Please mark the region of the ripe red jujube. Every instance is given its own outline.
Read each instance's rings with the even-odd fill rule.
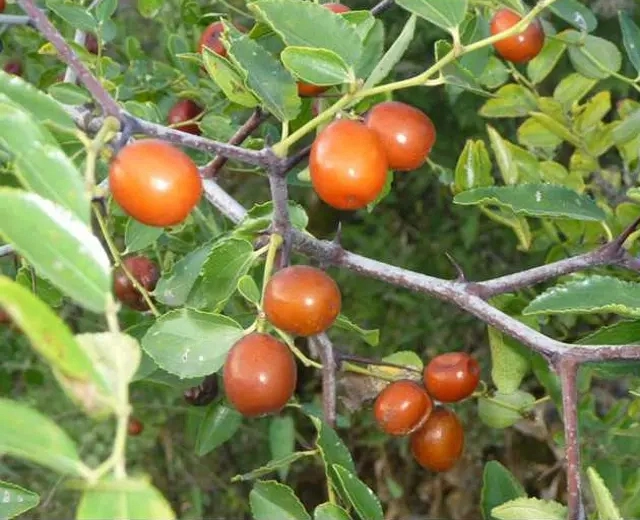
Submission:
[[[446,471],[452,468],[461,456],[464,448],[464,432],[461,424],[456,414],[447,408],[437,407],[432,412],[422,427],[412,434],[410,441],[411,450],[415,459],[421,466],[436,472]]]
[[[396,436],[409,435],[422,426],[429,416],[433,407],[433,402],[423,387],[415,382],[408,380],[399,380],[391,383],[380,392],[376,399],[374,406],[374,415],[379,426],[385,433]]]
[[[463,352],[450,352],[434,357],[426,366],[423,373],[424,385],[431,396],[435,399],[442,402],[456,402],[466,398],[474,392],[480,380],[480,367],[476,359]]]

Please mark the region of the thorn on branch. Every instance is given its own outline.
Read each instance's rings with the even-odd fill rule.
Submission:
[[[625,228],[621,234],[607,246],[610,247],[617,252],[621,249],[626,241],[629,237],[640,225],[640,217],[637,217],[632,223]]]
[[[445,254],[455,269],[457,273],[457,277],[455,281],[458,282],[465,282],[468,280],[467,279],[462,268],[459,264],[453,257],[450,253],[446,252],[445,253]]]

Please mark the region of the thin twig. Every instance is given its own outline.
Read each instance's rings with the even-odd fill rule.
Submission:
[[[268,113],[264,112],[258,107],[245,122],[229,140],[227,144],[234,145],[240,145],[269,117]],[[206,178],[211,177],[215,177],[229,159],[225,156],[219,155],[212,161],[203,167],[201,171],[202,175]]]
[[[6,244],[8,245],[4,245],[0,246],[0,258],[5,256],[9,256],[15,254],[15,251],[12,245]]]
[[[327,334],[323,333],[309,339],[314,343],[322,361],[322,398],[324,419],[331,427],[335,427],[337,414],[336,407],[336,372],[337,366],[334,348]]]
[[[412,366],[399,364],[382,360],[371,359],[369,358],[340,352],[336,352],[335,355],[337,361],[348,361],[356,363],[363,364],[387,367],[395,368],[420,374],[424,373],[423,371]]]
[[[296,166],[309,155],[312,145],[308,145],[286,159],[284,170],[288,172]]]
[[[394,0],[381,0],[380,2],[373,7],[370,11],[372,15],[376,16],[387,10],[393,6],[394,4]]]
[[[31,20],[29,16],[17,15],[4,14],[0,14],[0,25],[26,25],[30,24]]]

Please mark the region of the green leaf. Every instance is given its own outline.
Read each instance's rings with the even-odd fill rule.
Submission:
[[[494,180],[492,174],[492,165],[490,157],[484,142],[480,140],[476,140],[468,139],[456,165],[454,176],[454,185],[457,192],[463,191],[477,187],[494,185]]]
[[[566,520],[567,516],[567,511],[566,507],[554,501],[547,501],[534,498],[518,498],[492,509],[491,514],[498,520]]]
[[[509,393],[495,392],[491,398],[482,397],[478,399],[478,416],[488,427],[499,429],[510,427],[522,418],[522,412],[528,412],[535,401],[534,396],[526,392],[519,390]]]
[[[562,138],[549,131],[540,121],[533,118],[527,118],[517,130],[518,142],[523,145],[529,148],[556,148],[563,142]]]
[[[609,276],[594,275],[552,287],[535,298],[525,309],[522,313],[527,315],[542,314],[580,314],[611,313],[636,317],[640,316],[640,284],[625,281]]]
[[[76,106],[90,102],[92,98],[88,92],[83,88],[74,84],[61,82],[52,84],[47,90],[50,96],[57,101],[65,105]]]
[[[260,301],[260,290],[257,285],[253,277],[249,275],[243,275],[239,280],[237,286],[238,290],[246,300],[256,305],[258,305]]]
[[[347,317],[341,314],[337,318],[333,325],[334,326],[341,329],[358,334],[365,342],[371,346],[377,346],[379,342],[380,333],[379,329],[372,329],[370,330],[364,329],[354,323]]]
[[[484,520],[492,520],[495,518],[491,514],[492,509],[506,502],[517,498],[526,497],[526,492],[522,486],[512,474],[503,465],[496,461],[488,461],[484,467],[482,491],[481,492],[481,507]]]
[[[460,25],[464,20],[468,5],[467,0],[448,0],[444,2],[440,0],[400,0],[395,2],[401,7],[411,12],[441,28],[446,30],[450,30]]]
[[[562,37],[568,44],[568,51],[570,59],[577,72],[588,78],[599,79],[604,79],[620,70],[622,63],[622,56],[616,45],[609,41],[589,34],[585,35],[576,31],[568,30],[562,33]]]
[[[578,73],[573,73],[566,76],[559,82],[554,91],[553,95],[553,99],[559,102],[565,110],[569,110],[573,104],[579,102],[588,92],[594,88],[598,81],[597,79],[588,78]],[[541,103],[541,111],[545,111]]]
[[[240,105],[251,108],[255,107],[260,103],[254,95],[247,87],[242,76],[233,66],[228,60],[222,57],[205,47],[202,54],[203,62],[208,73],[212,79],[222,91],[229,100]]]
[[[334,430],[324,421],[310,414],[309,416],[318,433],[316,440],[316,446],[320,451],[327,470],[329,470],[333,464],[337,464],[355,473],[355,466],[349,450]]]
[[[247,213],[243,221],[238,224],[233,232],[233,236],[244,238],[250,240],[256,235],[268,229],[271,224],[273,216],[273,205],[272,200],[264,203],[253,206]],[[288,201],[288,211],[292,226],[300,230],[304,230],[308,224],[308,217],[304,208],[300,205],[292,201]]]
[[[231,40],[229,48],[229,56],[232,62],[242,71],[246,78],[246,85],[268,111],[282,121],[288,121],[296,118],[301,108],[301,102],[298,96],[296,82],[290,73],[267,51],[245,34],[241,34]]]
[[[4,481],[0,481],[0,495],[2,495],[2,500],[0,503],[0,517],[7,520],[15,517],[35,507],[39,504],[40,498],[38,494],[12,483]]]
[[[488,97],[492,95],[484,90],[478,80],[477,76],[460,64],[458,60],[443,66],[441,73],[447,85],[470,91]],[[441,60],[453,50],[452,44],[446,40],[438,40],[435,44],[435,52],[437,60]]]
[[[582,111],[575,117],[574,124],[577,132],[584,134],[598,128],[602,120],[611,109],[611,94],[608,90],[598,93],[588,100],[586,104],[582,107]]]
[[[201,457],[212,451],[232,438],[236,433],[242,422],[242,415],[233,408],[221,403],[216,403],[208,406],[207,410],[199,425],[195,445],[195,451],[197,455]]]
[[[477,12],[475,13],[469,12],[460,28],[460,36],[461,42],[465,45],[469,45],[480,41],[490,35],[489,21],[486,17]],[[476,77],[481,75],[486,67],[492,54],[490,46],[486,46],[461,56],[459,60],[460,65],[471,72]]]
[[[623,10],[618,11],[619,20],[625,48],[628,57],[635,69],[640,75],[640,49],[638,45],[640,41],[640,29],[629,15]]]
[[[493,127],[487,125],[487,129],[490,139],[490,143],[503,179],[506,184],[516,184],[518,180],[518,171],[513,159],[508,143]]]
[[[139,478],[129,477],[116,479],[109,477],[98,482],[94,487],[86,489],[83,493],[76,512],[76,520],[104,520],[108,518],[149,519],[175,520],[176,516],[166,498],[151,484],[147,478]]]
[[[112,16],[115,12],[118,6],[118,0],[102,0],[96,8],[96,14],[98,21],[102,24],[106,23]]]
[[[495,89],[507,82],[510,77],[510,72],[503,62],[503,61],[494,56],[490,56],[487,64],[479,79],[480,84],[491,90]]]
[[[385,26],[380,19],[375,19],[372,27],[363,41],[363,51],[355,70],[357,78],[368,78],[369,76],[379,63],[383,56],[385,45]]]
[[[239,279],[248,272],[255,258],[252,244],[246,240],[234,238],[226,238],[215,243],[208,256],[202,265],[200,282],[195,286],[188,299],[190,306],[197,308],[205,308],[215,311],[221,310],[232,295],[236,291]]]
[[[255,469],[248,473],[234,476],[231,480],[231,482],[247,481],[256,479],[280,470],[280,468],[288,468],[293,463],[301,459],[315,455],[315,451],[306,451],[304,452],[295,452],[281,459],[272,460],[263,466]]]
[[[348,83],[354,79],[352,72],[344,61],[338,55],[331,51],[324,49],[317,49],[305,47],[297,47],[289,46],[281,54],[281,59],[286,68],[297,78],[314,85],[328,86]]]
[[[356,67],[362,53],[363,45],[354,27],[344,18],[319,4],[297,0],[259,0],[248,5],[249,9],[271,26],[288,46],[319,48],[329,50],[340,56],[347,66]]]
[[[88,471],[80,459],[75,444],[71,439],[55,422],[28,406],[8,399],[0,398],[0,417],[5,418],[3,425],[0,429],[0,452],[16,457],[30,461],[65,475],[81,476]]]
[[[363,89],[368,89],[378,84],[387,77],[393,68],[401,59],[412,41],[414,36],[417,16],[411,15],[405,24],[402,30],[396,39],[384,55],[377,64],[363,85]]]
[[[157,241],[164,232],[164,228],[145,225],[134,219],[129,219],[125,231],[125,244],[127,253],[133,253],[144,249],[150,246]]]
[[[509,84],[502,87],[495,93],[495,97],[486,101],[484,105],[480,108],[479,114],[486,118],[501,118],[524,117],[537,108],[537,104],[535,96],[527,89],[521,85],[513,84]]]
[[[578,0],[558,0],[552,4],[549,8],[554,14],[575,27],[581,31],[591,32],[595,30],[597,26],[597,19],[588,7]]]
[[[292,455],[295,448],[295,424],[293,418],[289,415],[272,417],[269,427],[269,446],[272,459],[283,459]],[[285,480],[289,469],[289,465],[282,465],[277,469],[281,480]]]
[[[275,481],[257,481],[249,495],[249,500],[253,517],[256,520],[311,520],[310,516],[291,488]]]
[[[142,348],[161,368],[184,379],[207,375],[217,372],[223,365],[229,350],[244,334],[242,327],[232,319],[221,315],[202,312],[190,309],[182,309],[169,312],[158,318],[142,339]]]
[[[203,265],[209,255],[212,247],[212,243],[207,243],[186,255],[176,263],[170,273],[160,278],[153,293],[154,298],[166,305],[177,307],[184,305],[196,281],[199,276]]]
[[[50,9],[57,15],[74,28],[95,33],[98,27],[97,21],[88,10],[76,5],[58,0],[47,0],[46,5]]]
[[[549,75],[563,55],[566,50],[566,44],[559,40],[552,38],[546,38],[544,46],[538,55],[527,63],[527,74],[529,78],[534,85],[542,82]]]
[[[329,503],[324,503],[317,506],[314,511],[314,520],[351,520],[349,514],[342,508],[335,504]]]
[[[624,520],[616,505],[612,495],[601,477],[593,467],[589,467],[587,470],[587,474],[595,501],[599,520]]]
[[[613,141],[619,145],[634,140],[640,133],[640,107],[623,119],[619,125],[613,130]]]
[[[77,342],[67,325],[44,303],[23,286],[7,277],[0,275],[0,307],[5,309],[13,321],[28,338],[34,350],[46,360],[48,364],[61,373],[80,381],[93,379],[100,381],[95,371],[91,361]]]
[[[138,0],[137,5],[138,11],[143,18],[154,18],[158,13],[164,2],[164,0]]]
[[[491,354],[491,374],[492,380],[499,391],[505,393],[510,393],[516,391],[519,387],[524,377],[528,373],[530,366],[529,353],[519,342],[492,327],[488,327],[488,331]]]
[[[581,146],[580,138],[573,133],[569,128],[552,117],[546,114],[538,112],[531,112],[530,116],[539,124],[559,138],[567,141],[577,147]]]
[[[76,130],[76,126],[72,119],[67,113],[62,106],[51,97],[20,77],[1,71],[0,72],[0,92],[35,116],[36,120],[42,123],[48,124],[52,124],[62,129],[68,130],[72,132]]]
[[[493,204],[513,210],[517,214],[549,218],[562,218],[591,221],[601,221],[605,219],[605,215],[602,209],[597,206],[595,202],[586,195],[582,195],[566,187],[552,184],[523,184],[515,186],[499,186],[478,188],[460,193],[453,198],[455,203],[464,205]]]
[[[19,254],[26,258],[38,272],[85,309],[95,312],[104,312],[108,296],[111,291],[111,268],[109,259],[101,244],[88,227],[69,211],[36,194],[12,188],[0,188],[0,235],[8,242],[14,245]],[[16,219],[15,215],[20,215],[20,219]]]
[[[384,514],[379,500],[373,491],[352,472],[337,464],[333,464],[332,468],[340,482],[349,501],[362,520],[383,520]]]

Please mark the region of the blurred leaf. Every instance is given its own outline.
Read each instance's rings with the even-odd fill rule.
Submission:
[[[498,520],[566,520],[567,516],[567,508],[559,503],[554,501],[547,501],[534,498],[518,498],[501,505],[493,509],[490,513]]]
[[[38,276],[35,271],[26,265],[23,265],[17,272],[14,280],[30,291],[46,304],[51,307],[60,307],[64,300],[62,292],[55,287],[48,281]],[[35,286],[35,291],[33,290]]]
[[[586,104],[582,106],[582,111],[575,117],[574,124],[577,132],[583,134],[596,129],[604,117],[608,114],[611,109],[611,93],[607,90],[596,94],[588,100]]]
[[[271,460],[264,465],[251,471],[252,472],[234,476],[231,480],[231,482],[235,482],[253,480],[274,472],[282,468],[288,468],[293,463],[303,458],[315,455],[315,451],[306,451],[304,452],[295,452],[281,459]]]
[[[364,329],[354,323],[347,317],[341,314],[337,318],[333,325],[334,326],[341,329],[358,334],[365,342],[371,346],[377,346],[379,343],[379,339],[380,333],[379,329],[374,329],[370,330]]]
[[[463,22],[467,10],[468,4],[468,0],[447,0],[445,3],[440,0],[397,0],[396,3],[401,7],[425,19],[435,25],[443,29],[448,30],[455,28]]]
[[[160,278],[153,293],[153,295],[158,301],[167,305],[176,307],[184,305],[196,281],[199,276],[203,265],[210,253],[213,244],[209,242],[194,250],[185,256],[176,263],[170,273]]]
[[[594,88],[598,81],[597,79],[588,78],[578,73],[573,73],[566,76],[559,82],[554,91],[553,98],[564,106],[565,109],[570,109],[573,104],[579,102],[588,92]],[[544,113],[545,111],[541,105],[541,109]]]
[[[90,102],[92,99],[89,93],[83,88],[74,84],[61,82],[52,84],[47,90],[50,96],[57,101],[63,104],[75,106]]]
[[[19,104],[26,110],[33,114],[39,122],[47,124],[53,124],[58,127],[72,132],[76,130],[76,126],[73,120],[59,103],[54,100],[51,96],[46,94],[25,80],[15,75],[0,70],[0,93],[4,94],[15,103]]]
[[[618,13],[621,30],[626,53],[635,69],[640,75],[640,48],[638,44],[640,41],[640,29],[629,15],[624,10],[619,10]]]
[[[624,520],[618,509],[611,493],[604,482],[602,478],[592,466],[587,469],[587,475],[589,479],[590,485],[595,501],[599,520]]]
[[[362,53],[363,45],[354,27],[344,18],[319,4],[297,0],[258,0],[248,5],[249,9],[271,26],[275,32],[279,34],[287,46],[307,47],[325,49],[332,51],[343,59],[347,66],[356,67]]]
[[[380,19],[376,19],[373,26],[363,41],[363,51],[356,68],[356,77],[361,79],[368,78],[372,71],[376,68],[383,56],[385,45],[385,26]]]
[[[118,6],[118,0],[103,0],[96,6],[96,14],[97,18],[100,23],[104,23],[108,21],[112,16],[115,12]]]
[[[156,322],[147,332],[142,340],[142,347],[161,368],[182,378],[191,378],[212,374],[218,371],[223,365],[229,350],[244,334],[242,327],[232,319],[225,316],[183,308],[171,311],[158,318]]]
[[[508,141],[501,137],[499,133],[491,126],[487,124],[487,130],[489,135],[491,147],[492,147],[496,160],[504,181],[507,184],[516,184],[518,180],[517,174],[518,174],[510,149],[507,145]]]
[[[455,170],[455,191],[459,192],[482,186],[489,186],[494,184],[494,180],[492,174],[492,165],[490,157],[484,142],[480,140],[476,140],[468,139],[458,161]]]
[[[213,403],[207,407],[206,412],[199,425],[195,445],[195,451],[198,456],[201,457],[209,453],[232,438],[240,427],[242,422],[242,415],[233,408],[222,403]]]
[[[375,67],[363,85],[363,89],[367,89],[377,85],[386,78],[393,68],[401,59],[413,39],[416,23],[416,15],[411,15],[405,24],[402,30],[396,39]]]
[[[272,418],[269,425],[269,443],[271,458],[276,460],[288,458],[293,454],[295,447],[295,424],[293,418],[288,414],[283,416],[277,416]],[[277,470],[281,480],[286,480],[289,468],[289,465],[281,464]]]
[[[319,505],[315,508],[314,513],[314,520],[351,520],[349,514],[343,509],[337,505],[328,502]]]
[[[513,392],[518,389],[524,377],[528,372],[530,367],[529,352],[516,340],[504,334],[492,327],[488,327],[488,331],[491,354],[491,373],[492,381],[500,392],[507,394]]]
[[[116,479],[110,476],[98,482],[94,487],[84,490],[76,511],[76,520],[104,520],[108,518],[149,519],[175,520],[176,516],[166,498],[149,482],[148,478],[139,478],[129,477]]]
[[[549,75],[563,55],[566,50],[566,44],[562,41],[551,38],[546,38],[544,45],[539,54],[527,63],[527,74],[529,78],[534,85],[541,83]]]
[[[195,308],[205,308],[215,311],[221,310],[236,290],[239,279],[248,272],[255,258],[252,244],[246,240],[234,238],[224,238],[214,244],[201,268],[201,280],[194,288],[188,298],[189,305]]]
[[[490,461],[485,464],[483,476],[483,482],[481,494],[481,507],[484,520],[492,520],[495,518],[491,514],[492,509],[508,501],[518,498],[527,496],[525,490],[515,477],[510,472],[510,471],[497,461]]]
[[[489,22],[487,18],[483,16],[478,12],[474,13],[471,10],[467,15],[463,23],[460,28],[460,36],[461,42],[465,45],[470,45],[490,36]],[[476,77],[483,73],[492,54],[491,46],[485,46],[464,55],[459,58],[460,65],[471,72]]]
[[[138,11],[143,18],[153,18],[157,15],[161,8],[165,0],[138,0],[137,5]]]
[[[249,275],[244,275],[238,280],[237,289],[242,295],[246,300],[256,305],[258,305],[260,301],[260,290],[257,285],[253,277]]]
[[[547,128],[534,118],[527,118],[517,130],[518,142],[523,145],[530,148],[555,148],[562,144],[562,138],[550,132]]]
[[[82,476],[88,469],[83,464],[79,457],[75,444],[67,434],[53,421],[27,405],[18,403],[9,399],[0,398],[0,416],[4,418],[3,425],[0,429],[0,452],[16,457],[30,461],[65,475]]]
[[[349,83],[353,78],[353,73],[341,58],[333,52],[325,49],[317,49],[305,47],[298,47],[288,46],[281,54],[281,59],[286,68],[293,73],[295,77],[312,84],[328,86]]]
[[[311,520],[311,518],[304,508],[304,507],[291,488],[275,481],[257,481],[249,495],[249,500],[253,517],[256,520],[273,520],[277,518],[279,520]]]
[[[259,104],[258,100],[245,84],[244,79],[228,60],[222,57],[205,47],[203,50],[202,57],[205,67],[211,78],[224,93],[229,100],[240,105],[251,108],[255,107]]]
[[[98,27],[97,21],[88,10],[80,6],[58,0],[47,0],[46,5],[50,9],[57,15],[74,28],[95,33]]]
[[[562,33],[562,39],[568,43],[568,51],[570,59],[577,72],[588,78],[599,79],[604,79],[608,77],[613,73],[617,73],[620,69],[622,64],[622,57],[620,52],[616,46],[612,42],[589,34],[585,35],[573,30],[567,30]]]
[[[576,314],[611,313],[627,316],[640,316],[640,284],[624,281],[610,276],[592,275],[587,277],[552,287],[536,297],[522,313],[527,315],[542,314],[564,314],[569,313]]]
[[[562,408],[562,395],[560,383],[558,375],[553,371],[550,368],[545,358],[534,352],[531,356],[531,362],[532,370],[536,378],[544,388],[546,392],[552,399],[554,403],[559,410]]]
[[[337,464],[333,464],[332,468],[340,482],[349,501],[362,520],[383,520],[384,514],[379,500],[373,491],[352,472]]]
[[[495,93],[495,97],[486,101],[484,105],[480,108],[479,114],[486,118],[505,118],[522,117],[527,116],[529,112],[537,108],[536,98],[529,90],[522,86],[515,84],[509,84],[502,87]]]
[[[546,114],[538,112],[531,112],[530,116],[538,123],[560,139],[567,141],[577,147],[581,146],[580,138],[573,133],[568,127],[558,122],[557,120]]]
[[[164,228],[159,227],[147,226],[132,218],[130,218],[127,223],[125,231],[125,244],[127,253],[133,253],[144,249],[155,243],[164,232]]]
[[[0,188],[0,235],[34,266],[36,270],[77,303],[88,310],[95,312],[104,312],[108,296],[111,291],[111,267],[109,259],[101,244],[88,227],[69,211],[38,195],[11,188]],[[15,215],[20,215],[20,219],[16,219]]]
[[[512,426],[522,418],[522,412],[528,412],[535,401],[535,397],[529,393],[519,390],[515,390],[514,392],[504,393],[497,391],[490,398],[482,397],[478,398],[478,415],[482,422],[491,428],[502,429]]]
[[[298,96],[296,82],[290,73],[268,52],[246,35],[242,34],[231,40],[229,48],[229,56],[232,62],[242,71],[246,78],[246,85],[257,97],[268,111],[280,120],[285,122],[296,118],[300,110],[301,102]]]
[[[268,229],[272,222],[273,208],[273,203],[270,201],[260,204],[256,204],[248,211],[244,220],[237,225],[233,231],[233,235],[239,238],[244,238],[250,240],[256,235]],[[292,226],[303,231],[308,223],[308,217],[304,208],[299,204],[292,201],[288,201],[288,210]]]
[[[515,186],[499,186],[478,188],[455,195],[454,202],[462,205],[492,204],[509,208],[518,214],[540,217],[557,218],[564,218],[580,220],[600,221],[605,219],[605,215],[602,209],[598,207],[592,199],[585,195],[581,195],[565,187],[551,184],[523,184]]]
[[[548,7],[556,15],[581,31],[591,32],[595,30],[597,26],[597,19],[593,13],[588,7],[578,0],[558,0]]]
[[[4,481],[0,481],[0,494],[2,497],[2,501],[0,501],[0,518],[8,520],[20,515],[25,512],[35,507],[39,504],[40,498],[38,494],[34,492],[21,487],[12,483]]]
[[[462,66],[459,61],[455,61],[444,66],[441,70],[442,76],[447,84],[453,86],[461,88],[487,97],[492,97],[489,93],[484,90],[478,80],[477,76],[473,74],[467,69]],[[447,54],[451,52],[453,48],[450,42],[446,40],[438,40],[435,44],[435,52],[437,61],[443,59]]]
[[[510,76],[510,72],[503,62],[503,61],[494,56],[490,56],[487,64],[484,70],[480,76],[479,81],[481,84],[489,89],[495,89],[507,82]]]
[[[637,137],[640,133],[640,108],[622,120],[622,121],[613,131],[613,139],[616,144],[623,144]]]

